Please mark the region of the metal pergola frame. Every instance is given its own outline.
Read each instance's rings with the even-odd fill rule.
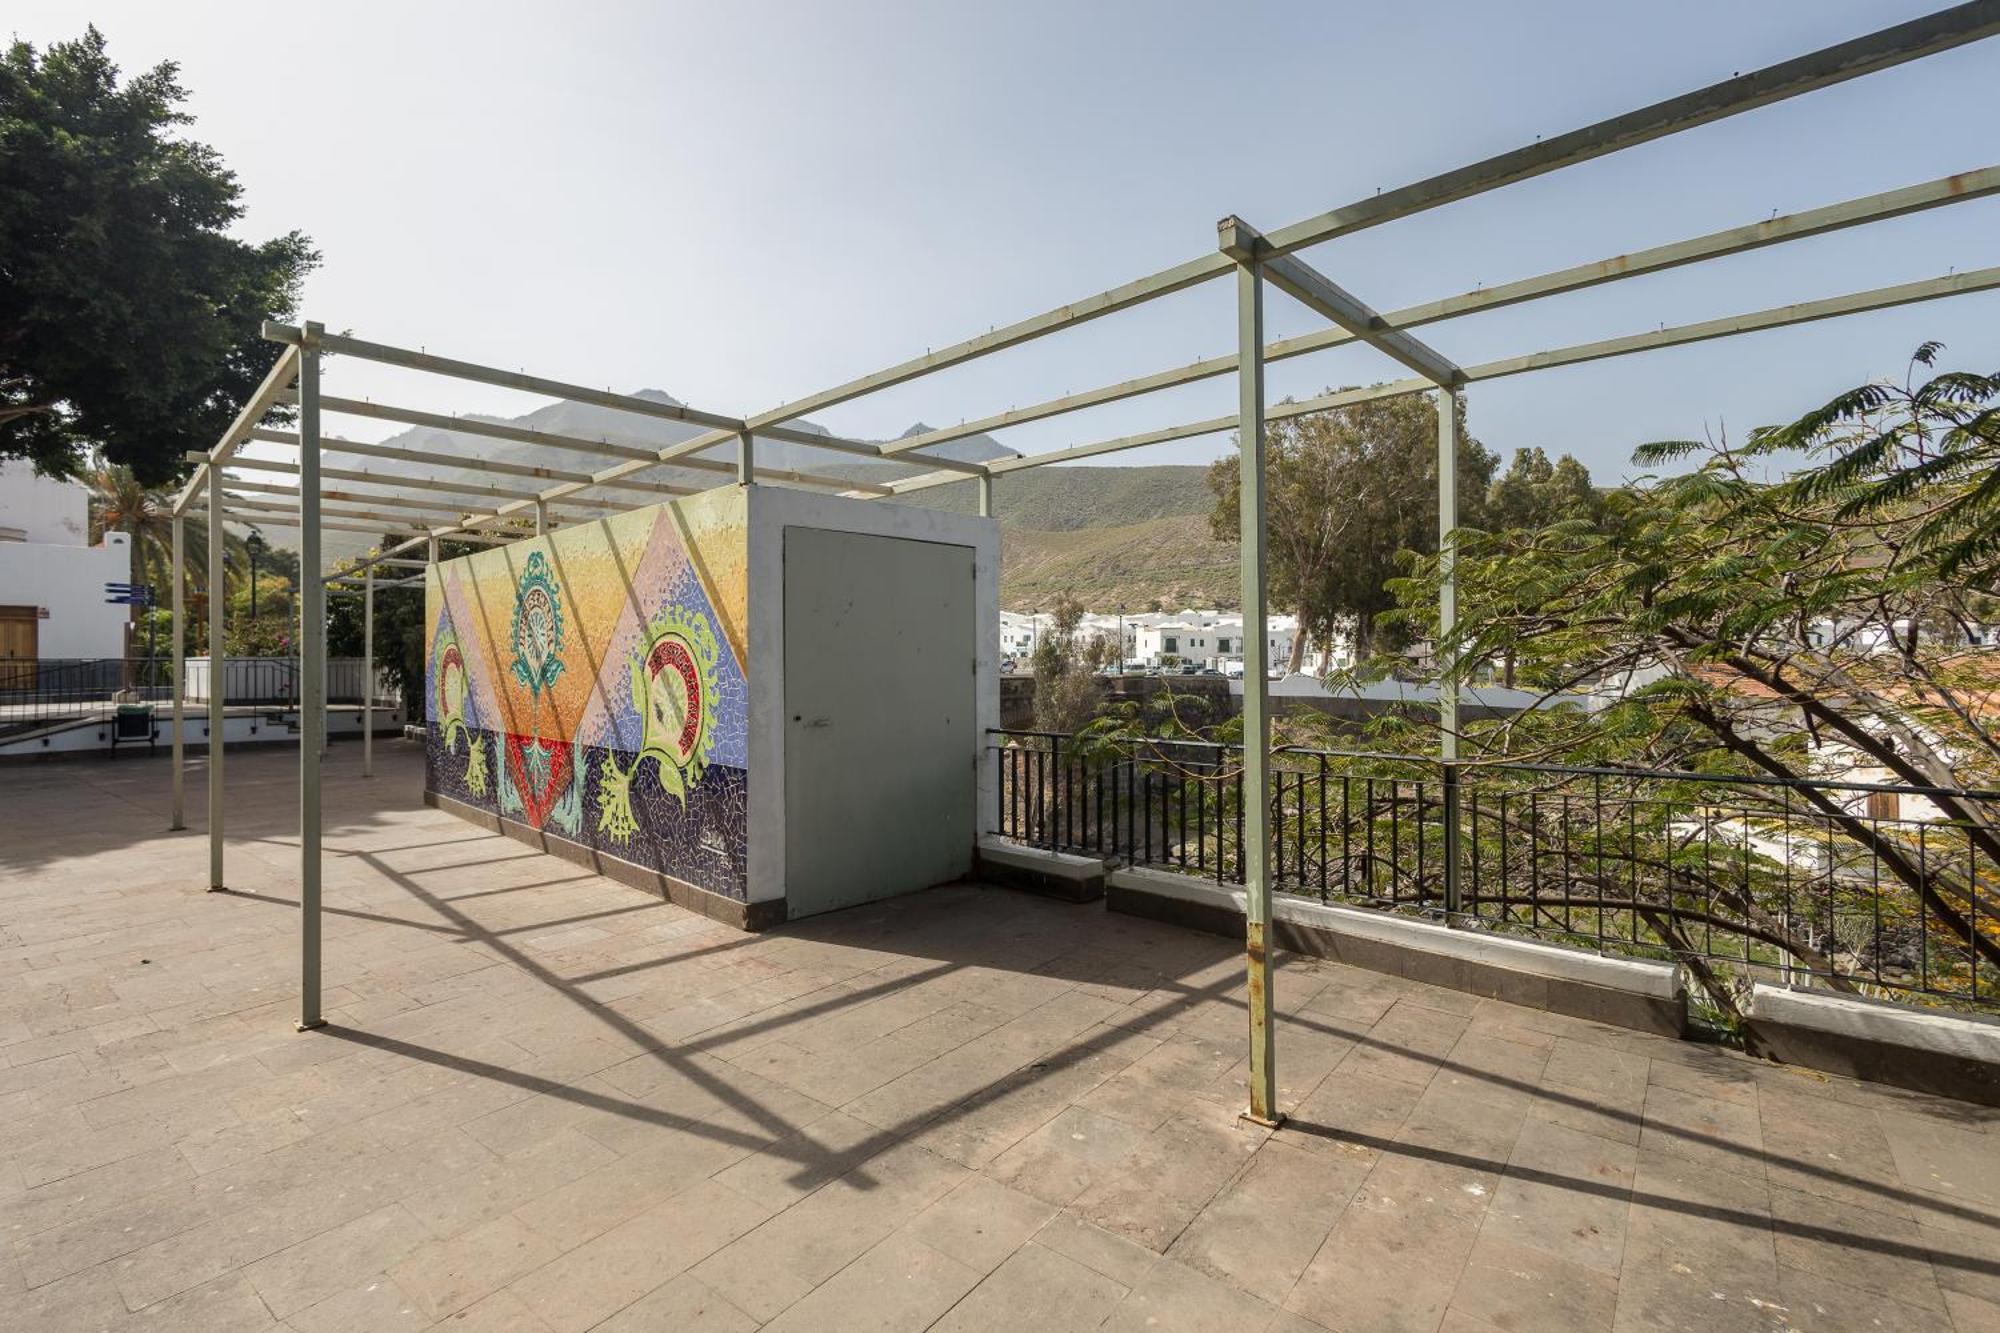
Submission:
[[[285,345],[275,365],[174,501],[174,824],[182,823],[183,524],[206,497],[211,588],[222,586],[223,524],[230,513],[265,524],[288,512],[301,531],[301,568],[320,569],[320,530],[364,530],[397,538],[334,580],[307,579],[301,606],[305,685],[300,749],[302,922],[301,1029],[321,1026],[319,761],[324,744],[324,600],[328,586],[361,588],[371,645],[376,568],[422,568],[436,561],[440,539],[507,542],[652,500],[599,499],[604,490],[672,497],[698,490],[643,477],[661,466],[716,475],[716,485],[782,484],[882,498],[975,478],[981,514],[991,515],[995,479],[1014,471],[1235,430],[1242,456],[1239,523],[1244,639],[1244,850],[1250,1119],[1277,1122],[1270,952],[1270,718],[1266,622],[1264,424],[1349,404],[1421,393],[1437,393],[1442,632],[1456,621],[1451,535],[1457,530],[1456,406],[1475,382],[2000,288],[2000,265],[1462,366],[1412,332],[1428,325],[1999,194],[1999,164],[1381,313],[1316,269],[1300,253],[1318,244],[1999,34],[2000,0],[1972,0],[1264,232],[1232,215],[1219,224],[1217,249],[1185,263],[749,416],[729,416],[333,334],[317,323],[265,325],[265,336]],[[880,444],[834,437],[793,423],[813,413],[1231,275],[1237,288],[1235,352]],[[320,394],[320,359],[328,353],[695,426],[698,434],[663,448],[571,436]],[[1235,413],[989,463],[964,462],[925,452],[950,442],[1233,373],[1239,382]],[[320,424],[325,413],[422,426],[615,460],[598,469],[534,467],[323,436]],[[1281,404],[1265,403],[1264,365],[1351,343],[1368,344],[1413,374],[1403,379]],[[758,436],[869,459],[928,464],[935,470],[879,485],[757,464]],[[209,887],[224,886],[222,597],[210,597]],[[394,472],[323,469],[323,449],[391,462],[465,465],[548,485],[463,484]],[[1328,329],[1266,343],[1262,294],[1268,283],[1327,319]],[[1448,805],[1456,796],[1458,693],[1448,680],[1440,686],[1440,746]],[[249,440],[294,447],[295,464],[237,461],[236,449]],[[403,484],[440,495],[421,500],[322,485]],[[228,475],[239,470],[297,477],[297,487],[258,486]],[[260,424],[276,406],[296,407],[297,427],[287,432]],[[324,499],[383,508],[326,507]]]

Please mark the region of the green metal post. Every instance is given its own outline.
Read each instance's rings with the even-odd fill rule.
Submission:
[[[208,820],[210,849],[209,892],[220,891],[225,887],[224,810],[224,781],[227,656],[225,646],[226,581],[224,565],[226,512],[221,486],[211,470],[208,488],[208,645],[207,662],[208,684]]]
[[[1434,654],[1438,678],[1440,753],[1443,781],[1444,846],[1443,851],[1444,901],[1447,924],[1458,924],[1461,907],[1460,873],[1459,692],[1449,647],[1457,621],[1457,591],[1455,565],[1456,530],[1458,526],[1458,491],[1457,476],[1459,391],[1441,387],[1437,394],[1438,427],[1437,456],[1440,580],[1438,640]]]
[[[322,842],[321,765],[326,733],[326,681],[325,668],[326,616],[321,543],[320,353],[317,340],[324,327],[308,322],[300,348],[298,391],[301,663],[300,724],[301,1011],[297,1026],[302,1031],[325,1026],[321,1010]]]
[[[364,778],[373,778],[372,755],[374,675],[374,565],[370,564],[364,571],[363,609],[364,617],[364,645],[361,669],[363,698],[361,708],[362,730],[362,774]]]
[[[1273,892],[1269,876],[1271,723],[1269,716],[1263,346],[1262,266],[1257,256],[1262,237],[1233,216],[1219,225],[1221,249],[1237,261],[1240,492],[1239,517],[1241,597],[1244,620],[1242,843],[1240,850],[1245,891],[1249,1066],[1249,1119],[1268,1126],[1280,1120],[1276,1104],[1273,972],[1268,944]]]

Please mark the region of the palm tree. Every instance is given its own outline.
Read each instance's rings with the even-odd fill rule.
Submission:
[[[109,463],[96,456],[84,479],[90,490],[90,534],[92,542],[100,542],[107,531],[125,532],[131,536],[131,582],[154,586],[162,605],[170,601],[172,572],[172,521],[173,487],[145,487],[127,465]],[[206,522],[196,521],[184,524],[185,570],[190,592],[198,594],[206,590],[208,534]],[[225,562],[243,550],[242,538],[225,534]]]

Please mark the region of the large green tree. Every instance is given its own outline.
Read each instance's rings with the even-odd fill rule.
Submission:
[[[292,314],[303,275],[318,261],[306,237],[294,232],[255,244],[229,234],[242,215],[241,186],[213,149],[178,133],[191,120],[171,62],[122,81],[96,28],[41,51],[18,39],[0,55],[0,457],[29,457],[46,473],[79,472],[93,447],[149,485],[183,472],[185,451],[208,449],[279,352],[257,335],[261,319]]]
[[[1378,645],[1378,619],[1396,604],[1389,588],[1400,552],[1437,548],[1437,408],[1432,394],[1368,401],[1306,416],[1270,421],[1266,428],[1268,576],[1272,606],[1298,615],[1303,634],[1295,639],[1291,669],[1299,669],[1306,636],[1323,645],[1349,633],[1362,656]],[[1462,418],[1458,438],[1462,524],[1480,526],[1497,459],[1466,432]],[[1208,481],[1217,498],[1210,525],[1218,540],[1238,539],[1239,455],[1232,453],[1212,464]]]
[[[1567,907],[1635,910],[1649,936],[1685,960],[1725,1009],[1731,997],[1702,941],[1717,912],[1741,922],[1774,968],[1788,955],[1840,990],[1890,983],[1990,998],[2000,969],[2000,804],[1979,794],[2000,786],[2000,666],[1990,642],[2000,618],[2000,375],[1928,371],[1938,348],[1922,347],[1905,382],[1865,384],[1741,444],[1667,443],[1640,450],[1639,462],[1692,469],[1606,493],[1599,515],[1465,536],[1460,547],[1457,669],[1475,679],[1505,660],[1551,704],[1501,721],[1468,724],[1461,748],[1479,782],[1504,784],[1519,759],[1714,776],[1719,785],[1632,780],[1577,779],[1589,800],[1574,809],[1563,779],[1536,774],[1541,806],[1480,807],[1497,847],[1549,847],[1528,870]],[[1410,633],[1433,631],[1439,572],[1433,558],[1396,586]],[[1859,778],[1926,789],[1913,798],[1806,784]],[[1390,747],[1422,746],[1424,725],[1394,721]],[[1793,468],[1780,482],[1762,479],[1773,463]]]

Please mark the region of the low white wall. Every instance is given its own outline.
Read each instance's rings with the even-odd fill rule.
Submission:
[[[0,742],[0,761],[48,755],[111,751],[111,721],[107,719],[82,723],[40,735]],[[232,713],[225,721],[225,743],[230,746],[255,743],[295,743],[299,736],[288,725],[296,720],[293,711],[250,710]],[[329,737],[359,737],[361,730],[359,705],[332,705],[327,712]],[[190,710],[185,718],[187,747],[201,750],[208,744],[207,715]],[[158,705],[155,717],[158,751],[169,752],[173,737],[173,721],[170,705]],[[404,722],[401,709],[377,708],[373,719],[377,737],[400,732]],[[146,741],[121,741],[118,751],[146,750]]]
[[[225,658],[225,701],[247,697],[271,697],[274,690],[284,697],[291,697],[297,688],[296,660],[287,658]],[[334,658],[327,661],[328,698],[360,698],[366,665],[358,658]],[[186,685],[184,697],[191,702],[205,702],[209,699],[210,660],[204,656],[186,658]],[[378,678],[376,697],[382,698],[386,691]]]
[[[1677,967],[1670,964],[1609,957],[1482,931],[1456,929],[1391,913],[1339,906],[1278,894],[1273,896],[1273,919],[1328,932],[1491,967],[1504,968],[1671,1001],[1682,993]],[[1182,901],[1245,911],[1245,892],[1179,874],[1136,868],[1112,870],[1110,884]]]

